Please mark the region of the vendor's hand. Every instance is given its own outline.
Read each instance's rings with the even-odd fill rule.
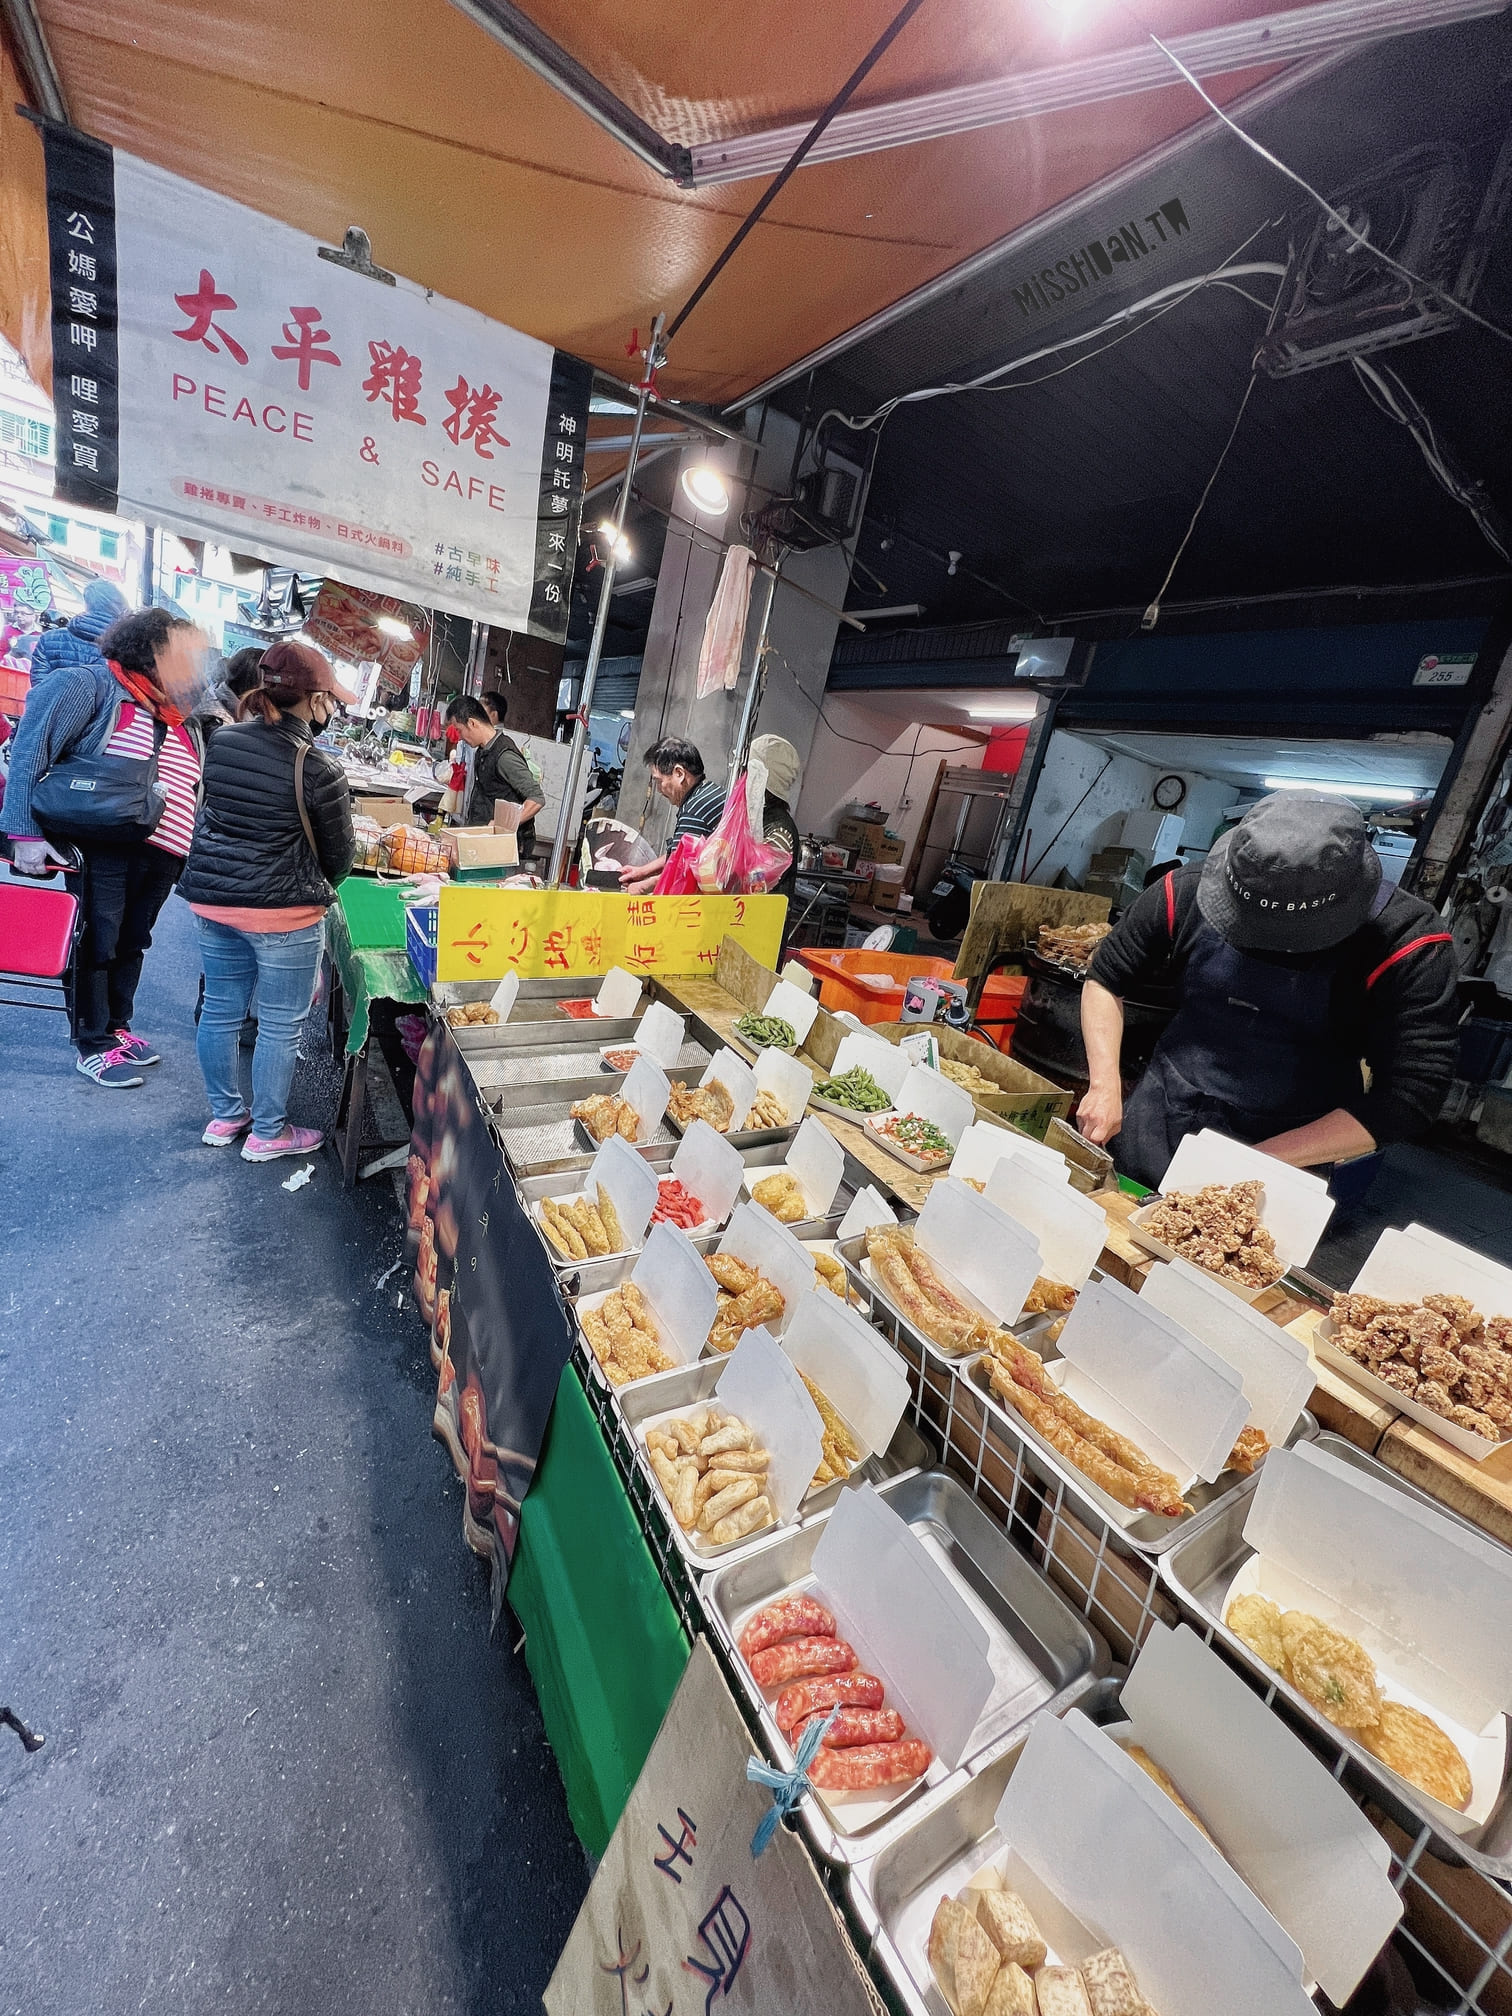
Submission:
[[[1115,1085],[1111,1087],[1092,1085],[1077,1109],[1077,1125],[1084,1138],[1100,1147],[1119,1133],[1122,1123],[1123,1102],[1120,1089]]]
[[[648,873],[643,870],[636,871],[638,879],[627,879],[626,874],[622,872],[622,889],[625,894],[645,894],[654,893],[655,887],[660,875],[660,869]]]
[[[11,845],[12,864],[18,872],[31,876],[41,876],[50,873],[53,864],[60,866],[66,865],[67,857],[57,852],[43,839],[15,839]]]

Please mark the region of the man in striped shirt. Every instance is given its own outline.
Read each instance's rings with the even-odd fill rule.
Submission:
[[[679,811],[667,852],[650,863],[634,865],[621,870],[621,883],[630,894],[653,890],[671,852],[684,836],[706,837],[715,830],[724,812],[728,787],[706,777],[702,754],[692,742],[678,737],[664,737],[647,754],[653,788]]]

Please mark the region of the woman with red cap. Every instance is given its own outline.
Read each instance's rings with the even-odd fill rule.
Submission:
[[[335,760],[315,747],[315,737],[353,695],[338,682],[330,664],[313,645],[291,639],[274,645],[261,657],[260,682],[241,702],[241,720],[215,734],[206,756],[203,806],[180,890],[196,916],[206,983],[196,1048],[213,1115],[202,1137],[207,1146],[230,1147],[244,1136],[242,1159],[259,1162],[318,1149],[324,1137],[318,1130],[291,1126],[286,1111],[303,1026],[312,1002],[323,949],[325,913],[356,855],[346,777]],[[239,1034],[255,988],[258,1006],[250,1112],[238,1081]]]

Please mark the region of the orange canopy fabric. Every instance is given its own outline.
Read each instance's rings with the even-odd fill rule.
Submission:
[[[39,0],[38,8],[75,121],[87,132],[332,243],[354,222],[368,230],[379,263],[625,377],[636,375],[626,349],[660,309],[675,313],[765,185],[759,180],[689,191],[663,180],[444,0],[116,0]],[[1188,85],[801,169],[677,338],[662,384],[674,396],[718,403],[733,397],[1206,115]],[[532,17],[669,139],[692,142],[812,117],[830,98],[895,11],[895,0],[856,0],[842,9],[774,0],[758,11],[730,0],[644,0],[632,9],[592,0],[532,0]],[[873,103],[1118,47],[1136,34],[1123,8],[1085,3],[1086,27],[1063,33],[1051,0],[929,0],[868,79],[858,103]],[[46,383],[46,269],[40,149],[33,130],[7,113],[1,120],[0,324]],[[1276,0],[1146,0],[1151,27],[1177,34],[1274,11]],[[1207,82],[1229,100],[1272,73],[1250,71]],[[24,95],[7,63],[8,103]]]

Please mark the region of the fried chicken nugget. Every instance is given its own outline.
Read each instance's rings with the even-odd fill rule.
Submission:
[[[1374,1663],[1359,1643],[1306,1612],[1288,1611],[1281,1618],[1281,1634],[1286,1653],[1286,1672],[1293,1685],[1330,1720],[1342,1728],[1361,1731],[1379,1722],[1383,1705]]]
[[[710,1333],[708,1341],[709,1348],[721,1354],[726,1354],[734,1350],[743,1334],[742,1330],[732,1325],[716,1323]]]
[[[844,1265],[831,1254],[815,1251],[813,1257],[818,1282],[844,1300],[848,1295]]]
[[[759,1181],[752,1186],[751,1194],[754,1201],[775,1213],[782,1200],[798,1188],[797,1179],[789,1171],[780,1171]]]
[[[624,1302],[622,1291],[616,1290],[611,1292],[602,1305],[599,1312],[611,1339],[617,1339],[627,1335],[634,1327],[633,1320]]]
[[[1387,1767],[1439,1801],[1461,1812],[1467,1808],[1473,1788],[1469,1765],[1457,1746],[1435,1722],[1418,1710],[1401,1702],[1385,1701],[1376,1725],[1358,1730],[1358,1741]]]
[[[613,1361],[614,1353],[613,1342],[600,1311],[578,1308],[578,1322],[600,1364],[607,1369]]]
[[[1230,1604],[1225,1617],[1226,1626],[1269,1666],[1284,1675],[1287,1669],[1286,1649],[1282,1633],[1282,1612],[1272,1600],[1260,1594],[1246,1594]]]
[[[586,1242],[574,1221],[561,1205],[554,1200],[545,1199],[542,1205],[543,1218],[547,1218],[559,1236],[558,1243],[563,1244],[569,1257],[577,1259],[586,1258],[588,1253]]]
[[[556,1251],[564,1258],[585,1257],[575,1255],[566,1233],[556,1222],[553,1207],[550,1200],[543,1200],[539,1220],[542,1230]]]
[[[588,1255],[592,1257],[601,1257],[611,1250],[605,1229],[595,1208],[585,1197],[562,1207],[566,1215],[570,1217],[584,1242]]]
[[[634,1281],[624,1283],[619,1292],[635,1329],[643,1333],[653,1341],[659,1341],[659,1333],[654,1318],[642,1292]]]
[[[640,1117],[636,1110],[625,1101],[617,1101],[618,1109],[613,1128],[607,1131],[617,1131],[620,1136],[632,1144],[638,1140]]]

